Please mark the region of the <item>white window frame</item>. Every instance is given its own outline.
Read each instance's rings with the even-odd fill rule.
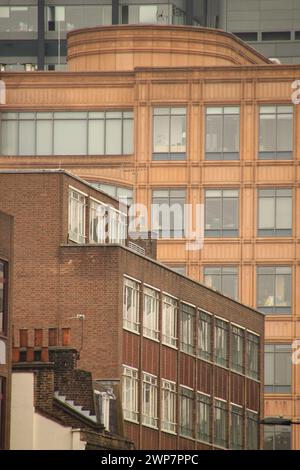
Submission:
[[[167,294],[164,294],[162,300],[162,340],[163,344],[165,344],[174,348],[177,348],[177,325],[178,305],[178,301],[172,297]]]
[[[186,303],[182,303],[181,306],[180,324],[181,334],[181,351],[182,351],[188,354],[193,355],[195,351],[195,343],[194,339],[195,323],[196,308]],[[184,306],[186,306],[193,309],[193,313],[190,311],[188,312],[184,310]],[[183,319],[184,313],[188,318],[188,322],[184,324]],[[182,326],[185,325],[185,328]]]
[[[106,227],[107,215],[106,213],[107,209],[107,205],[92,198],[90,198],[90,211],[89,216],[90,222],[90,226],[89,243],[106,243]],[[95,222],[96,218],[98,220],[97,229],[96,228],[97,234],[97,241],[93,239],[94,227]]]
[[[158,291],[147,286],[143,286],[143,335],[154,340],[158,341],[159,337],[159,303],[160,305],[159,293]],[[151,311],[146,316],[147,304],[147,299],[150,304]]]
[[[126,238],[127,217],[125,213],[120,212],[112,207],[109,207],[108,214],[108,234],[110,243],[118,243],[125,244]]]
[[[162,388],[161,393],[162,391],[161,404],[161,427],[163,431],[175,434],[176,432],[176,401],[177,397],[176,390],[176,383],[169,381],[165,379],[162,379]]]
[[[143,425],[155,428],[159,427],[158,426],[158,413],[157,406],[158,402],[157,383],[157,377],[153,375],[143,371],[143,387],[142,394],[143,398],[142,407],[143,412],[142,413],[142,421]],[[147,406],[148,401],[147,398],[149,392],[149,405]]]
[[[137,423],[139,421],[138,402],[138,370],[127,365],[123,365],[122,388],[122,393],[123,415],[125,420],[132,421]]]
[[[69,188],[69,199],[68,222],[68,229],[69,239],[77,243],[81,244],[86,242],[86,196],[85,194],[70,187]]]
[[[140,284],[133,280],[124,277],[123,288],[123,328],[133,332],[139,334],[140,327],[139,316],[139,306]],[[131,306],[128,309],[127,306],[128,297],[129,293],[128,290],[130,290],[132,298]]]

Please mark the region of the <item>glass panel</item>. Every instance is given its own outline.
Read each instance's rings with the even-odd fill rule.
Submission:
[[[53,125],[52,121],[41,120],[36,122],[37,128],[37,145],[36,154],[39,155],[51,155],[52,153],[52,137],[53,139],[52,130],[52,125]]]
[[[215,115],[213,116],[207,116],[206,121],[206,152],[222,152],[223,148],[223,115]]]
[[[165,116],[154,116],[154,124],[153,137],[154,141],[153,144],[154,148],[154,152],[164,153],[163,152],[169,153],[169,143],[170,139],[169,130],[169,117]]]
[[[274,229],[275,227],[275,199],[273,198],[264,198],[260,197],[259,200],[259,229]]]
[[[171,135],[170,152],[185,152],[186,146],[186,118],[181,116],[173,116],[171,120]]]
[[[228,115],[224,117],[224,136],[223,151],[226,152],[238,152],[239,150],[239,116],[237,115]]]
[[[274,282],[275,284],[275,279],[274,275],[269,274],[271,275],[259,275],[258,280],[258,306],[269,307],[271,307],[275,305],[275,289]]]
[[[54,154],[59,155],[85,155],[87,152],[87,122],[79,120],[78,121],[58,120],[54,122]]]
[[[88,142],[89,154],[92,155],[103,155],[104,153],[104,120],[98,119],[100,120],[89,120],[89,131]]]
[[[127,119],[123,121],[123,154],[132,154],[133,152],[133,120],[127,120]]]
[[[1,121],[1,155],[17,155],[18,151],[18,121]]]
[[[277,117],[278,121],[277,122],[277,151],[292,151],[293,145],[292,146],[293,136],[293,114],[279,114]]]
[[[224,199],[223,200],[223,229],[233,229],[237,228],[238,224],[238,203],[237,199],[232,199],[226,198]]]
[[[276,352],[275,378],[275,382],[274,385],[291,385],[291,365],[292,363],[291,358],[291,354],[289,351],[288,353],[282,352]]]
[[[260,151],[276,151],[276,115],[270,115],[261,115],[260,118],[260,148],[259,146]]]
[[[122,153],[122,149],[121,145],[122,141],[122,121],[118,119],[119,120],[107,120],[106,123],[106,151],[105,153],[109,155],[119,155]]]
[[[221,229],[221,220],[222,202],[221,198],[219,199],[208,199],[206,200],[205,211],[206,216],[205,219],[205,229],[208,230],[212,230]]]
[[[274,353],[265,352],[265,385],[269,385],[274,384],[274,378],[275,380],[274,371]]]
[[[157,23],[157,6],[155,5],[141,5],[139,8],[139,23]]]
[[[35,121],[20,121],[19,124],[19,155],[34,155],[35,153]]]
[[[290,275],[277,275],[276,278],[276,306],[281,307],[287,306],[291,306],[291,279]]]
[[[233,299],[237,299],[237,274],[225,275],[223,273],[222,282],[222,293],[227,296],[232,298]]]
[[[283,198],[278,197],[276,202],[276,229],[291,229],[292,227],[292,199],[287,197]]]

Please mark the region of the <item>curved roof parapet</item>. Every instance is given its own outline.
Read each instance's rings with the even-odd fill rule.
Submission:
[[[115,25],[80,29],[69,32],[67,37],[68,45],[68,70],[76,72],[89,71],[132,71],[138,67],[195,67],[210,66],[259,65],[272,64],[271,61],[232,34],[216,29],[187,26],[141,25]]]

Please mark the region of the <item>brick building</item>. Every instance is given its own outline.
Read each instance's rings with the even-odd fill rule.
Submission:
[[[252,448],[259,446],[259,421],[263,408],[263,363],[264,319],[263,315],[180,274],[149,257],[151,241],[144,248],[146,257],[140,253],[143,247],[120,237],[126,230],[126,212],[119,212],[117,201],[80,179],[62,170],[2,170],[0,174],[0,209],[14,216],[13,322],[15,331],[22,331],[14,336],[14,348],[31,345],[29,358],[41,354],[48,340],[37,331],[50,328],[51,341],[64,342],[69,328],[71,332],[70,345],[80,352],[79,368],[90,371],[99,392],[109,385],[122,397],[125,435],[139,448],[175,449]],[[105,207],[103,212],[97,206]]]
[[[11,312],[11,297],[10,299],[11,285],[12,254],[13,218],[0,211],[0,449],[5,449],[9,447],[9,436],[10,408],[11,356],[10,348],[11,344],[10,338]]]

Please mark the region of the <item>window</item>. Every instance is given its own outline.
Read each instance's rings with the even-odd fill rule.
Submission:
[[[248,410],[246,415],[247,417],[246,431],[247,441],[247,449],[250,450],[255,450],[259,449],[259,431],[258,418],[258,414],[255,412]]]
[[[103,112],[44,112],[30,113],[26,112],[16,113],[1,113],[1,155],[112,155],[131,154],[133,150],[133,113],[129,111],[105,111]]]
[[[244,423],[243,412],[243,408],[237,405],[232,404],[231,407],[231,449],[238,450],[244,449],[243,448],[243,437],[244,431],[243,433]]]
[[[178,304],[177,300],[173,298],[163,294],[162,303],[162,341],[163,343],[173,347],[177,347],[177,316]]]
[[[234,32],[235,36],[236,36],[240,39],[246,42],[251,41],[257,41],[258,39],[258,33],[256,32]]]
[[[186,160],[186,108],[154,108],[153,115],[153,160]]]
[[[211,442],[211,398],[208,396],[201,393],[197,393],[197,433],[196,437],[200,440],[206,442]]]
[[[195,325],[194,327],[195,315],[195,308],[188,305],[182,302],[181,307],[181,323],[180,321],[181,329],[181,350],[189,354],[194,354],[194,333]]]
[[[164,431],[176,433],[176,383],[172,382],[162,379],[162,430]]]
[[[182,238],[184,234],[184,207],[186,199],[186,191],[183,189],[159,189],[157,190],[153,190],[152,197],[152,231],[157,231],[160,238]]]
[[[156,428],[158,419],[157,414],[157,377],[150,374],[144,372],[143,375],[143,417],[142,421],[144,425],[154,427]]]
[[[231,348],[231,352],[232,368],[234,371],[242,373],[244,369],[243,364],[244,360],[244,330],[233,325],[232,325]]]
[[[140,23],[142,24],[149,23],[153,24],[157,23],[162,24],[167,24],[172,23],[172,7],[168,3],[160,5],[132,5],[127,1],[122,0],[120,3],[126,3],[122,5],[121,12],[122,24],[136,24]]]
[[[184,265],[168,265],[168,267],[175,271],[175,272],[179,274],[186,275],[186,266]]]
[[[281,106],[260,106],[260,123],[259,146],[259,159],[279,159],[288,160],[292,159],[293,141],[293,106]]]
[[[123,326],[124,328],[138,333],[140,328],[139,325],[139,284],[131,279],[126,278],[124,279],[123,296]]]
[[[238,296],[238,268],[233,266],[216,266],[212,267],[204,267],[204,282],[206,286],[215,290],[222,293],[222,294],[234,299],[237,300]]]
[[[29,33],[37,32],[37,6],[12,6],[6,5],[4,6],[0,6],[0,32],[14,32],[26,34]]]
[[[194,432],[193,431],[193,410],[194,404],[193,395],[193,391],[189,389],[184,387],[180,387],[180,431],[181,435],[188,437],[193,437]]]
[[[148,337],[155,340],[159,340],[159,294],[156,290],[146,287],[143,288],[144,302],[143,329],[144,336]]]
[[[98,189],[117,199],[118,199],[125,204],[130,206],[133,202],[133,190],[128,188],[116,186],[117,185],[112,185],[104,183],[98,182],[89,181],[89,185],[90,184],[97,189]]]
[[[111,5],[89,5],[85,4],[83,5],[77,5],[55,6],[49,5],[47,8],[47,31],[55,31],[66,32],[74,29],[102,25],[109,25],[112,21],[112,9]]]
[[[215,398],[214,405],[214,442],[215,444],[223,447],[227,447],[227,440],[228,418],[228,414],[227,403],[221,400]]]
[[[262,267],[263,266],[257,268],[257,283],[258,297],[257,304],[260,311],[267,314],[290,314],[291,312],[291,267],[283,266],[268,266]]]
[[[138,422],[138,371],[135,369],[127,366],[123,366],[122,389],[123,405],[123,409],[124,419],[131,421]]]
[[[274,426],[270,426],[264,425],[264,450],[291,450],[291,426],[280,426],[278,425]]]
[[[0,260],[0,333],[5,334],[7,330],[7,310],[8,290],[8,264],[5,262]]]
[[[215,348],[214,353],[215,362],[220,365],[227,366],[228,352],[228,323],[216,318],[215,321]]]
[[[230,189],[222,190],[205,190],[205,237],[237,237],[238,235],[239,190]]]
[[[291,38],[291,32],[289,31],[274,31],[276,32],[270,31],[266,31],[268,32],[262,32],[262,41],[283,41],[290,40]]]
[[[240,107],[231,107],[206,107],[206,154],[205,156],[206,160],[239,160],[239,147],[240,133],[239,129],[240,125]]]
[[[108,227],[109,243],[118,243],[125,244],[127,236],[127,216],[123,213],[111,207],[110,206],[108,213]]]
[[[70,188],[69,193],[69,239],[75,242],[80,243],[85,243],[86,238],[85,223],[85,216],[86,200],[86,196]]]
[[[197,347],[197,353],[198,357],[205,358],[203,359],[210,360],[211,358],[211,329],[212,319],[211,315],[207,314],[207,313],[202,311],[198,311],[198,324]]]
[[[260,340],[258,336],[253,334],[249,332],[247,332],[247,355],[246,368],[247,366],[246,372],[248,376],[254,379],[258,380],[259,376],[259,346]]]
[[[258,194],[259,198],[259,203],[258,210],[259,214],[258,225],[258,236],[292,236],[292,189],[261,189]]]
[[[265,393],[291,393],[291,376],[292,368],[291,345],[287,344],[265,344]]]
[[[105,204],[91,200],[90,203],[90,240],[89,238],[90,243],[106,243],[106,213],[107,207]]]

